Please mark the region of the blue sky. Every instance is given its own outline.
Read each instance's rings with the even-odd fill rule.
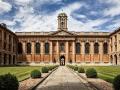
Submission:
[[[35,31],[33,32],[48,31],[57,31],[57,17],[59,13],[64,12],[67,14],[68,18],[68,30],[71,31],[84,31],[89,32],[87,31],[100,32],[106,32],[116,30],[119,26],[120,28],[120,0],[0,0],[0,23],[6,23],[9,29],[10,29],[15,32],[24,32],[22,31],[28,32]]]

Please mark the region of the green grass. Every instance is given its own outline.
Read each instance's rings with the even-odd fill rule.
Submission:
[[[120,66],[82,66],[86,69],[85,70],[88,68],[95,68],[96,69],[98,73],[98,77],[107,81],[111,83],[112,83],[115,76],[119,74],[120,74]]]
[[[16,75],[19,81],[23,80],[29,77],[30,77],[30,72],[35,69],[41,70],[41,66],[17,66],[13,67],[0,67],[0,75],[6,74],[9,73]]]

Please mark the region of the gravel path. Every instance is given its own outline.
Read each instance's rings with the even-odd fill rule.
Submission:
[[[71,72],[68,68],[64,66],[61,66],[53,73],[41,84],[35,89],[38,90],[95,90],[91,87],[90,86],[90,85],[76,74],[76,73]]]

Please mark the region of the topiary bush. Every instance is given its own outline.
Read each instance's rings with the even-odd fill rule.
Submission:
[[[19,84],[19,82],[16,76],[13,75],[9,73],[8,74],[2,75],[0,75],[0,90],[18,90]]]
[[[31,72],[31,78],[40,78],[41,76],[41,72],[38,70],[34,70],[32,71]]]
[[[114,78],[113,82],[113,86],[115,90],[120,90],[120,75],[118,75]]]
[[[85,73],[85,71],[83,67],[78,67],[78,72],[81,73]]]
[[[76,64],[74,67],[75,72],[76,71],[78,70],[78,66]]]
[[[89,78],[97,78],[97,71],[93,68],[88,68],[86,71],[86,76]]]
[[[48,73],[49,71],[48,67],[43,66],[41,70],[43,74],[44,73]]]

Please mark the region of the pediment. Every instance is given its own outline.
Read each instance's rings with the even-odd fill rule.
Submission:
[[[71,36],[76,35],[72,33],[67,31],[61,30],[56,32],[55,32],[50,35],[59,36]]]

